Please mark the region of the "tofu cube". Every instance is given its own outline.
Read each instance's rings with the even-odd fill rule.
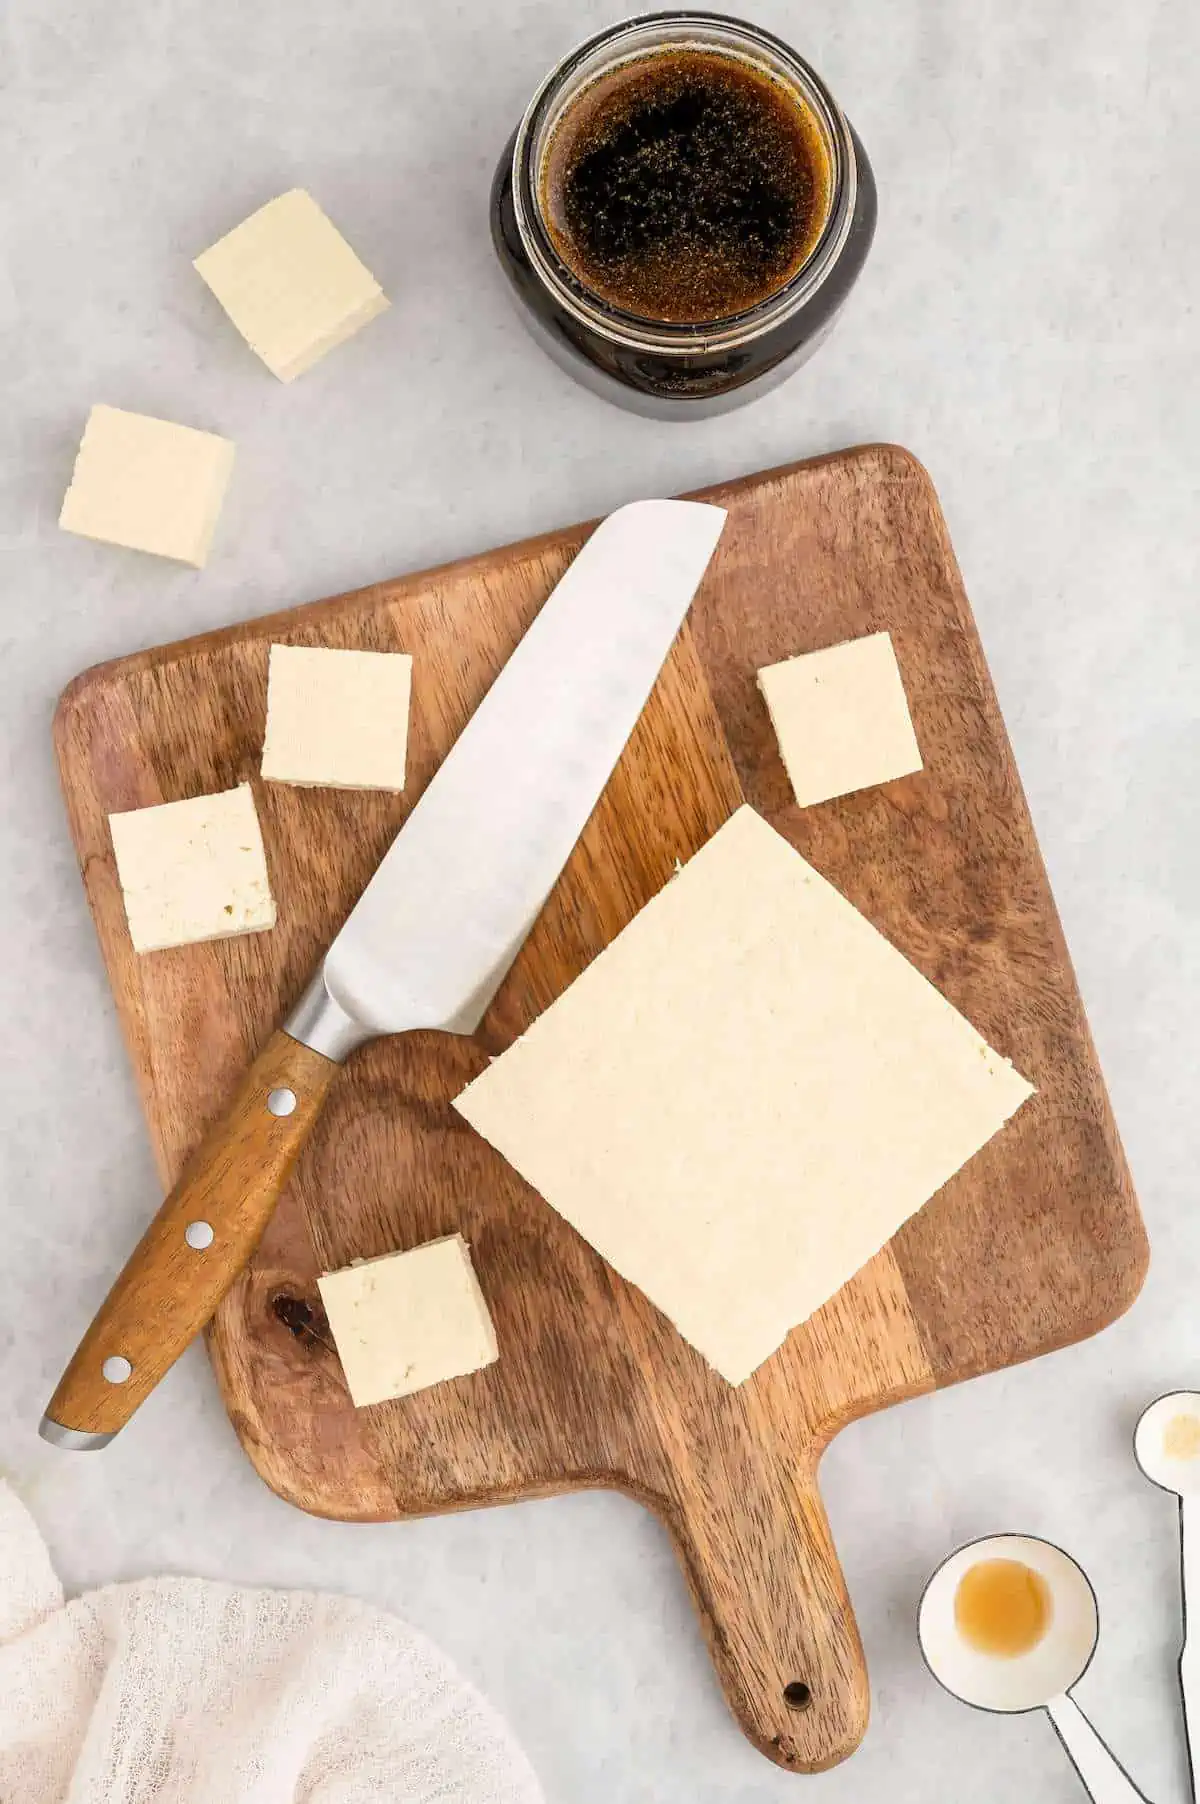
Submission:
[[[296,188],[267,203],[194,260],[194,266],[252,349],[281,381],[290,382],[386,308],[389,304],[379,285],[310,194]]]
[[[79,535],[171,558],[200,567],[205,565],[234,460],[235,445],[218,435],[104,405],[95,405],[88,418],[58,522],[63,529]]]
[[[398,791],[404,789],[411,685],[412,658],[406,654],[274,644],[270,647],[267,720],[262,759],[262,776],[269,781],[299,785]]]
[[[354,1405],[359,1407],[403,1396],[484,1368],[499,1357],[494,1328],[463,1237],[457,1234],[412,1249],[361,1262],[318,1279],[319,1289]]]
[[[921,770],[923,766],[890,633],[880,632],[760,669],[757,680],[767,705],[780,750],[797,802],[805,807]]]
[[[140,953],[268,929],[275,925],[276,911],[270,888],[263,842],[250,785],[242,785],[232,790],[109,815],[110,831],[134,950]]]

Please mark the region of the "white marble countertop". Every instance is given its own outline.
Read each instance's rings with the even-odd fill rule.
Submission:
[[[953,1543],[999,1527],[1025,1527],[1072,1548],[1094,1577],[1103,1614],[1101,1649],[1079,1695],[1158,1804],[1186,1795],[1173,1676],[1178,1634],[1173,1507],[1134,1473],[1129,1435],[1140,1406],[1159,1390],[1200,1380],[1193,1075],[1200,1067],[1200,623],[1196,588],[1200,139],[1194,124],[1200,13],[1184,0],[1035,1],[755,0],[753,14],[811,56],[854,119],[880,176],[882,226],[865,278],[831,343],[788,386],[740,414],[694,426],[648,424],[575,389],[522,334],[491,261],[485,203],[493,161],[535,82],[562,50],[620,10],[586,0],[319,5],[313,0],[7,0],[0,22],[0,508],[4,1082],[2,1214],[9,1300],[0,1320],[0,1463],[35,1509],[70,1588],[169,1570],[369,1595],[431,1632],[505,1709],[554,1798],[578,1804],[764,1804],[809,1792],[823,1800],[1064,1800],[1081,1795],[1044,1720],[977,1717],[940,1693],[918,1663],[912,1624],[923,1577]],[[1156,1259],[1141,1303],[1092,1344],[870,1419],[834,1444],[822,1476],[874,1676],[874,1725],[851,1764],[816,1781],[789,1778],[752,1751],[725,1713],[663,1531],[631,1501],[587,1495],[395,1527],[341,1527],[303,1518],[272,1497],[240,1454],[201,1353],[192,1353],[104,1456],[64,1456],[34,1438],[39,1411],[79,1331],[158,1194],[58,795],[48,725],[60,687],[90,662],[589,516],[643,493],[667,493],[822,450],[883,437],[907,444],[938,483],[1015,746],[1151,1231]],[[296,183],[313,188],[395,298],[393,310],[290,389],[276,386],[224,324],[188,260],[265,197]],[[97,398],[230,433],[240,461],[211,568],[200,574],[59,534],[54,523],[85,411]]]

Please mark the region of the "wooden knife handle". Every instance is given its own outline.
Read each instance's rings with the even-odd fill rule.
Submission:
[[[742,1469],[735,1489],[719,1474],[711,1486],[694,1466],[687,1487],[666,1514],[697,1605],[725,1696],[747,1736],[773,1761],[794,1771],[810,1772],[830,1768],[853,1752],[865,1734],[869,1712],[869,1684],[860,1640],[813,1470],[800,1470],[785,1456],[765,1456]],[[736,1467],[739,1450],[730,1449]]]
[[[226,1113],[211,1126],[114,1284],[68,1366],[48,1406],[41,1430],[46,1438],[68,1447],[103,1446],[122,1426],[205,1324],[256,1248],[294,1164],[318,1116],[338,1065],[279,1030],[248,1070]]]

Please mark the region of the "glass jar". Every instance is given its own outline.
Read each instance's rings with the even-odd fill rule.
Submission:
[[[830,328],[865,263],[874,232],[877,207],[873,174],[861,143],[818,74],[786,44],[762,29],[719,15],[684,10],[635,18],[598,34],[565,58],[543,81],[501,158],[492,186],[491,223],[495,248],[531,331],[558,363],[585,385],[628,408],[660,418],[692,419],[729,410],[777,385],[814,351]],[[570,106],[591,85],[628,61],[679,50],[707,50],[740,59],[792,92],[817,125],[830,168],[826,223],[804,262],[784,286],[742,313],[699,325],[658,321],[624,312],[588,288],[557,253],[542,209],[543,170],[551,138]]]

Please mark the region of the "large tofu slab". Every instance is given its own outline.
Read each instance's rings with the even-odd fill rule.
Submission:
[[[622,1275],[640,1287],[730,1383],[740,1383],[849,1278],[994,1134],[1033,1089],[874,927],[753,810],[741,808],[533,1026],[458,1097],[456,1108]]]

